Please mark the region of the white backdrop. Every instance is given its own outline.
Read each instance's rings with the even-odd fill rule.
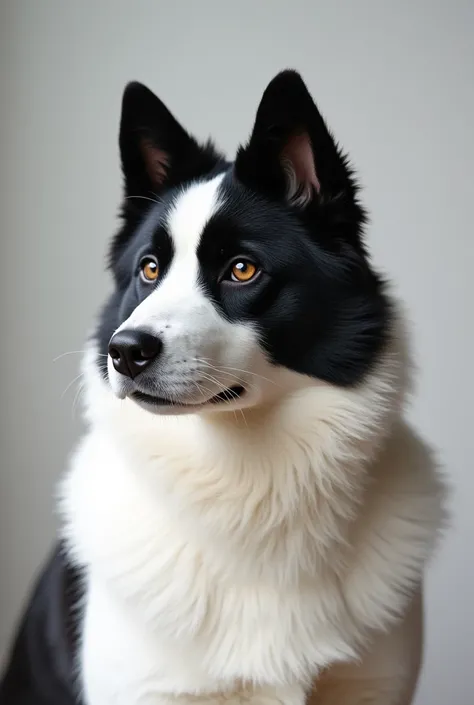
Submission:
[[[80,350],[95,311],[109,285],[103,269],[106,240],[114,232],[120,188],[117,136],[121,91],[128,79],[146,81],[199,137],[213,134],[230,155],[248,134],[261,93],[269,79],[284,66],[301,70],[326,117],[360,170],[372,216],[370,240],[376,262],[393,276],[413,320],[420,379],[412,413],[417,425],[437,447],[454,485],[454,527],[427,578],[427,660],[416,705],[467,705],[471,701],[474,571],[474,501],[472,383],[474,235],[472,229],[474,142],[474,11],[472,2],[424,0],[356,2],[304,0],[125,1],[3,0],[0,6],[0,316],[0,416],[0,654],[4,651],[35,568],[43,559],[54,534],[53,487],[80,429],[78,415],[72,409],[78,383],[62,394],[77,373],[78,354],[52,360],[65,351]]]

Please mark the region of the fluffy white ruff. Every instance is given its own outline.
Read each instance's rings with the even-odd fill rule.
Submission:
[[[149,415],[131,402],[116,399],[96,371],[93,349],[86,358],[88,432],[77,450],[61,487],[64,533],[74,560],[86,567],[87,593],[80,670],[86,702],[91,705],[186,702],[198,695],[210,702],[216,693],[263,702],[303,703],[306,688],[322,669],[335,662],[354,659],[371,630],[385,629],[404,611],[431,554],[443,516],[443,489],[428,448],[402,420],[406,363],[402,340],[394,339],[375,370],[359,388],[340,389],[308,380],[308,388],[287,395],[276,404],[235,415],[164,417]]]

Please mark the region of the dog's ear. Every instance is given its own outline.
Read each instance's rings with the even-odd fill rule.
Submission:
[[[122,165],[125,183],[125,196],[130,199],[158,198],[164,189],[173,187],[184,181],[196,178],[213,170],[221,158],[210,144],[202,146],[181,126],[161,100],[142,84],[134,82],[127,85],[123,94],[119,141]]]
[[[294,71],[288,70],[280,73],[272,80],[265,91],[257,111],[256,119],[251,136],[247,144],[239,148],[235,164],[235,172],[238,179],[249,187],[274,199],[285,201],[290,205],[304,209],[321,200],[346,194],[351,197],[355,196],[356,188],[345,158],[340,152],[320,113],[299,74]]]

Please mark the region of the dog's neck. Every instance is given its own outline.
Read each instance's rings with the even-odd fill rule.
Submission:
[[[247,562],[249,571],[281,563],[285,576],[305,570],[318,572],[322,561],[329,561],[334,542],[345,542],[350,523],[357,513],[373,461],[390,432],[393,421],[400,416],[406,388],[403,372],[407,367],[402,339],[394,337],[377,364],[363,383],[354,388],[344,389],[320,383],[299,390],[270,405],[239,413],[179,416],[154,416],[137,407],[133,401],[116,399],[103,379],[86,363],[89,399],[88,416],[92,426],[106,432],[114,444],[118,444],[138,482],[146,482],[169,512],[175,510],[183,525],[187,521],[190,535],[201,536],[207,548],[234,555],[243,573]],[[288,566],[292,554],[299,565]]]

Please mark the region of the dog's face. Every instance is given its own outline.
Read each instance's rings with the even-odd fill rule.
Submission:
[[[120,137],[125,186],[123,226],[113,241],[110,257],[116,288],[103,313],[99,328],[99,366],[116,396],[129,397],[148,411],[166,413],[232,410],[257,406],[299,387],[320,381],[342,386],[354,385],[361,381],[377,358],[385,340],[390,314],[381,282],[370,268],[360,236],[365,217],[356,199],[356,187],[351,174],[300,77],[293,72],[283,72],[272,81],[263,95],[249,143],[239,149],[235,163],[229,164],[209,145],[202,147],[184,131],[162,103],[142,85],[130,84],[124,93]]]

